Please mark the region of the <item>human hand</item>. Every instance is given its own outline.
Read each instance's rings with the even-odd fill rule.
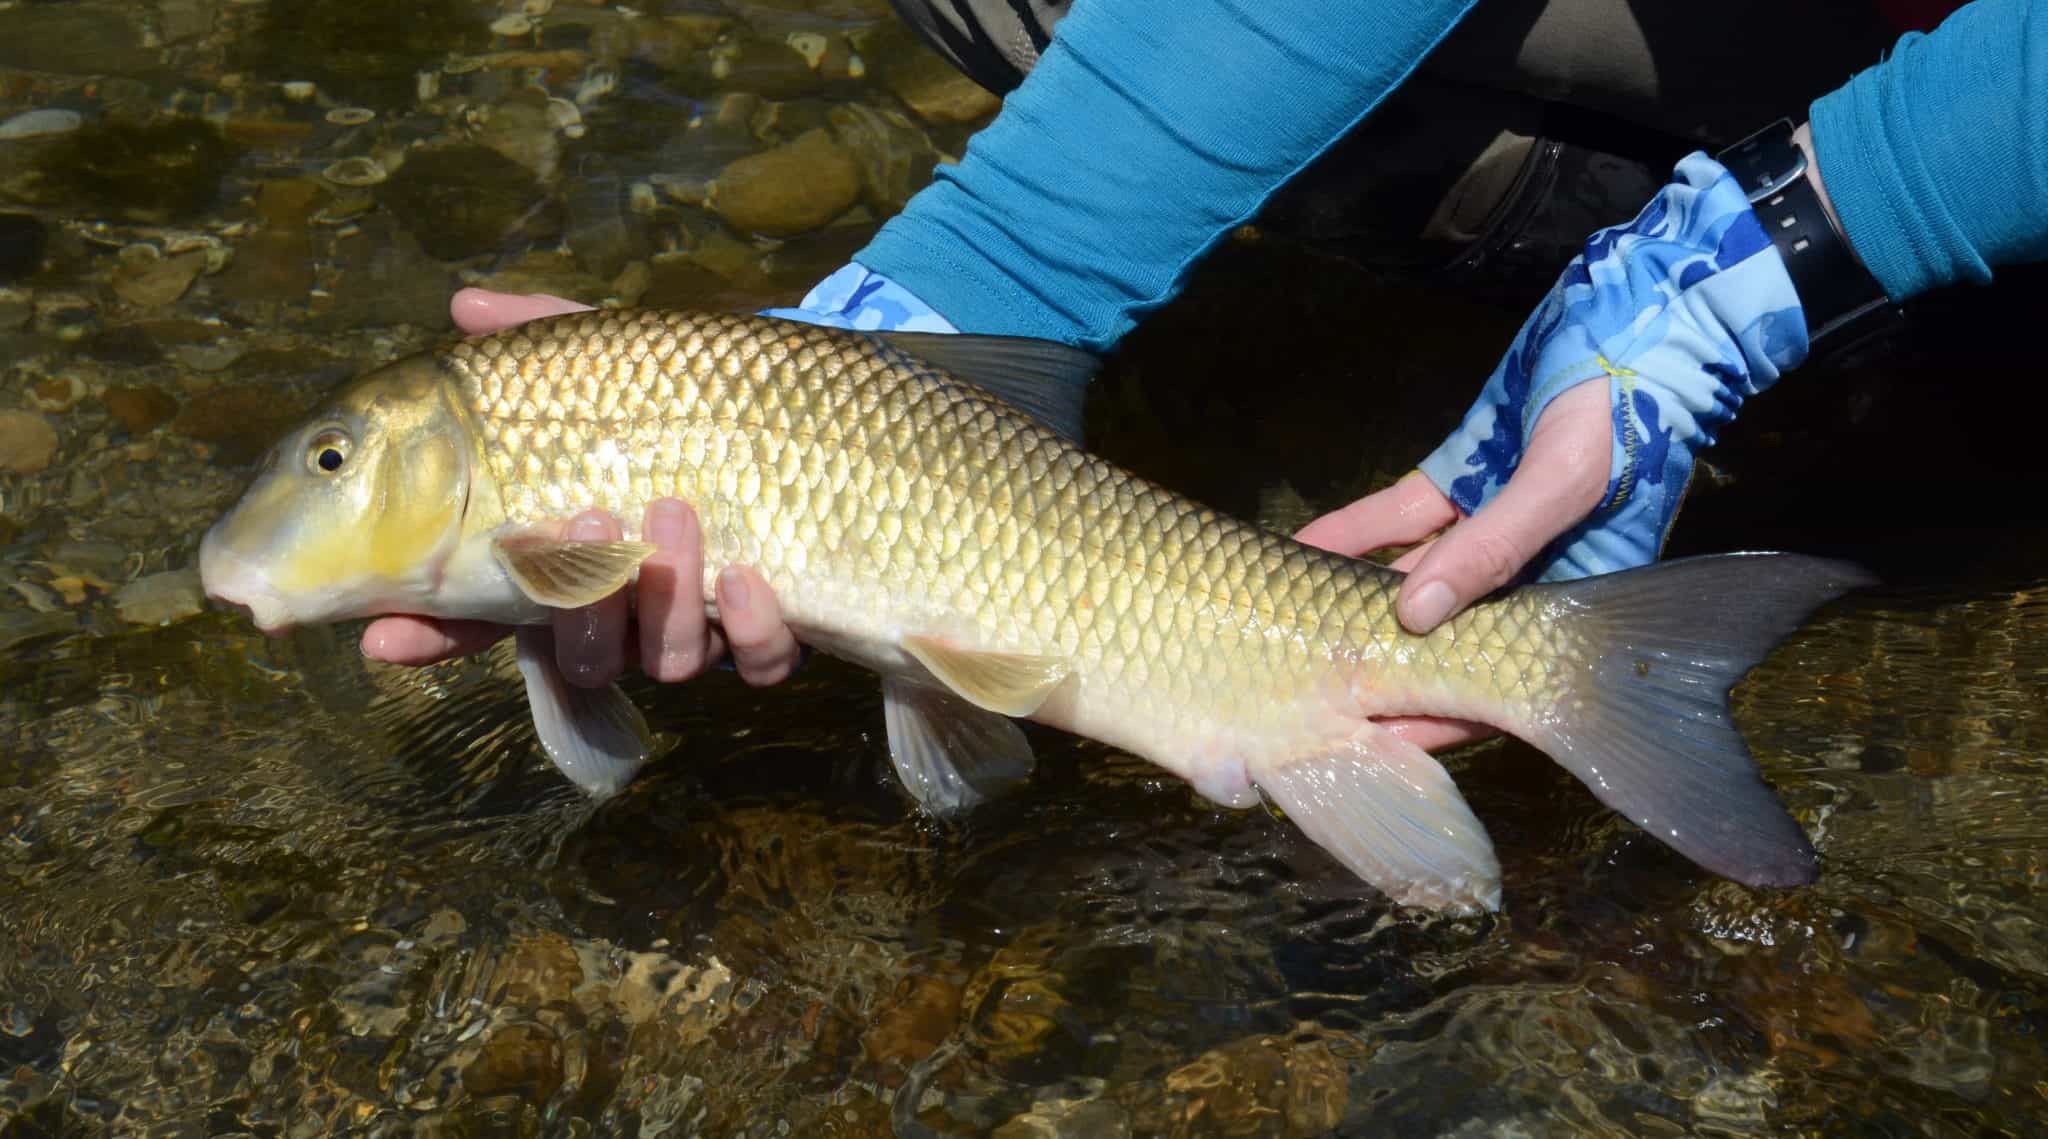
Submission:
[[[657,550],[641,564],[636,586],[588,607],[557,612],[552,620],[557,659],[565,677],[579,686],[600,687],[614,681],[631,659],[653,679],[669,682],[691,679],[731,652],[735,668],[750,684],[769,685],[786,678],[798,663],[799,649],[768,583],[752,567],[728,567],[716,581],[719,621],[709,622],[700,594],[703,566],[702,534],[694,511],[679,499],[663,498],[648,504],[641,534]],[[391,663],[421,665],[481,651],[513,630],[493,623],[401,615],[379,618],[365,630],[360,647],[367,657]],[[546,316],[586,310],[589,306],[547,295],[519,296],[464,288],[451,299],[451,313],[464,334],[480,335]],[[619,521],[603,511],[587,511],[568,522],[568,535],[585,541],[617,540],[623,536]]]
[[[1460,428],[1407,479],[1312,522],[1297,538],[1350,555],[1423,541],[1394,564],[1408,573],[1395,610],[1405,628],[1423,634],[1488,593],[1524,576],[1561,580],[1644,565],[1658,557],[1690,479],[1694,456],[1750,395],[1765,389],[1807,353],[1806,320],[1784,266],[1732,176],[1702,153],[1681,161],[1674,179],[1632,222],[1595,233],[1524,327]],[[1399,726],[1425,749],[1475,738],[1472,726],[1454,730],[1444,721],[1403,721]]]

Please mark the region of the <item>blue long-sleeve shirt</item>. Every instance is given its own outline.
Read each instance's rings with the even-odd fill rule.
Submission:
[[[1106,349],[1181,288],[1192,266],[1233,228],[1253,217],[1275,190],[1380,103],[1469,10],[1473,0],[1334,6],[1326,0],[1080,0],[1059,26],[1053,45],[993,123],[854,259],[899,281],[963,330],[1049,338],[1094,349]],[[2048,21],[2032,0],[1976,0],[1929,36],[1908,35],[1889,59],[1812,106],[1813,133],[1823,175],[1850,241],[1895,299],[1957,280],[1987,280],[1991,264],[2048,257]]]
[[[958,166],[947,167],[854,259],[902,283],[963,331],[1043,337],[1095,349],[1107,348],[1180,290],[1192,266],[1234,227],[1252,218],[1274,191],[1381,102],[1459,20],[1474,0],[1406,0],[1402,3],[1333,5],[1327,0],[1080,0],[1059,24],[1052,45],[994,122],[975,136]]]
[[[1903,36],[1888,59],[1811,105],[1810,122],[1821,175],[1850,243],[1895,301],[1958,281],[1986,282],[1994,265],[2048,258],[2048,4],[2027,0],[1979,0],[1955,12],[1932,33]]]

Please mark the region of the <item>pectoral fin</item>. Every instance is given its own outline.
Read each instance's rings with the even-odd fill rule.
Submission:
[[[563,775],[592,797],[606,798],[623,788],[652,755],[652,737],[639,710],[616,685],[588,689],[569,684],[556,664],[552,633],[546,626],[528,626],[517,631],[517,662],[527,690],[532,719],[544,751]]]
[[[1352,736],[1319,753],[1255,762],[1248,766],[1255,783],[1307,835],[1352,871],[1400,904],[1455,911],[1499,908],[1500,870],[1489,837],[1463,799],[1448,773],[1427,753],[1377,725],[1366,722]]]
[[[1022,654],[981,652],[958,649],[932,637],[914,636],[904,638],[903,647],[954,693],[977,707],[1009,717],[1027,717],[1037,710],[1069,673],[1069,663],[1063,658]]]
[[[944,690],[899,677],[887,677],[883,683],[885,719],[892,762],[904,786],[926,810],[941,817],[958,814],[1027,780],[1036,760],[1019,726],[1007,717],[977,708]]]
[[[655,551],[654,545],[636,541],[582,542],[523,535],[511,535],[495,539],[492,546],[495,557],[521,591],[540,604],[557,608],[575,608],[601,600],[628,584],[640,563]]]

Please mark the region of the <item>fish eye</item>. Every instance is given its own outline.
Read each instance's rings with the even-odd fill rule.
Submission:
[[[338,430],[329,430],[316,435],[309,445],[307,456],[308,466],[315,474],[332,474],[342,469],[347,462],[351,449],[351,441],[345,433]]]

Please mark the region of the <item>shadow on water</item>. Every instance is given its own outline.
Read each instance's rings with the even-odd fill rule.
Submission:
[[[632,688],[666,750],[626,793],[598,805],[575,796],[540,760],[505,652],[419,671],[365,665],[348,627],[264,641],[237,615],[203,609],[180,572],[280,420],[336,378],[433,340],[458,280],[663,303],[744,306],[789,299],[841,260],[937,154],[957,151],[986,107],[905,45],[879,3],[663,5],[658,18],[560,0],[538,33],[470,4],[413,5],[425,21],[385,42],[384,7],[167,0],[139,24],[126,5],[37,4],[0,11],[0,124],[34,109],[79,111],[80,135],[0,135],[0,201],[38,225],[48,256],[0,290],[1,402],[55,433],[9,421],[0,503],[0,1134],[799,1134],[804,1135],[2041,1134],[2048,1059],[2048,658],[2039,465],[2021,440],[2045,409],[2027,323],[2048,291],[2039,272],[1925,306],[1916,354],[1831,373],[1805,369],[1744,411],[1697,482],[1671,553],[1780,546],[1862,560],[1888,584],[1832,606],[1737,689],[1737,710],[1762,767],[1822,849],[1824,876],[1809,890],[1753,891],[1705,875],[1625,823],[1528,747],[1493,741],[1449,760],[1506,868],[1504,913],[1450,921],[1389,909],[1277,817],[1211,808],[1162,771],[1094,744],[1033,728],[1041,768],[1030,786],[954,825],[919,816],[892,782],[873,680],[822,658],[770,692],[719,673],[682,689]],[[1115,361],[1090,402],[1090,436],[1106,455],[1225,509],[1284,527],[1399,477],[1458,416],[1527,306],[1384,283],[1270,237],[1232,241]],[[704,181],[820,130],[856,160],[799,180],[828,198],[757,206],[837,219],[787,240],[759,240],[706,202]],[[527,172],[472,199],[388,185],[404,169],[461,169],[481,149]],[[122,180],[178,176],[118,203]]]

